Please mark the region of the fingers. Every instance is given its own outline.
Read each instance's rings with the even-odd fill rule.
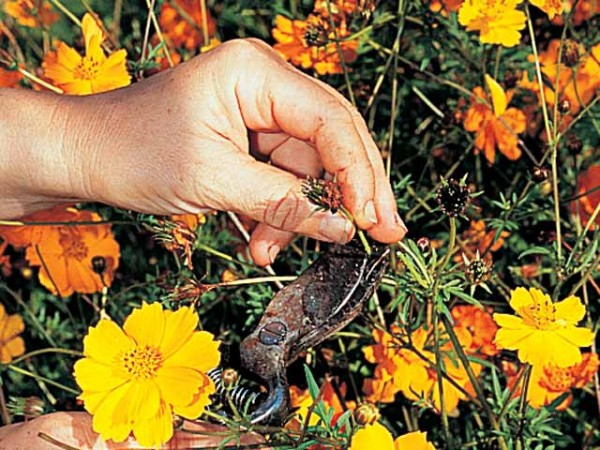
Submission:
[[[256,161],[251,156],[231,150],[225,158],[218,162],[218,166],[201,170],[221,174],[213,179],[208,190],[204,182],[198,189],[198,198],[205,197],[203,203],[216,209],[238,212],[278,230],[302,234],[324,241],[346,243],[352,238],[354,231],[353,224],[339,214],[334,214],[324,211],[316,211],[315,205],[311,204],[301,191],[301,180],[294,175],[267,164]],[[270,242],[284,242],[283,237],[273,237]],[[266,258],[261,257],[261,262]]]
[[[299,72],[284,62],[270,50],[265,49],[263,44],[254,44],[264,56],[257,61],[262,65],[251,77],[239,75],[236,90],[239,107],[245,123],[250,129],[271,132],[283,132],[299,140],[314,144],[324,169],[335,176],[341,187],[345,207],[351,212],[360,228],[371,230],[373,237],[391,241],[401,238],[406,233],[396,215],[396,208],[391,188],[385,176],[379,152],[369,133],[365,123],[356,110],[339,94],[322,83]],[[265,63],[265,55],[270,59]]]
[[[263,223],[257,225],[250,238],[249,247],[252,258],[257,265],[262,266],[273,264],[278,253],[292,242],[296,236],[295,232],[283,231]]]

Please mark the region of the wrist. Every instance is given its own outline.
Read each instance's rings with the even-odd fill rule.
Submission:
[[[0,101],[3,105],[3,116],[0,122],[0,200],[3,204],[2,217],[16,217],[57,204],[91,200],[86,189],[84,171],[84,155],[73,148],[71,135],[75,132],[73,97],[61,96],[22,90],[4,89],[0,91]]]

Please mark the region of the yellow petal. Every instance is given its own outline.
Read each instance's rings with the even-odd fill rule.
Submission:
[[[169,441],[173,435],[173,419],[170,407],[162,402],[159,408],[159,412],[152,418],[143,420],[137,420],[133,427],[133,432],[138,443],[147,448],[158,448],[163,444]]]
[[[380,450],[394,450],[394,442],[391,433],[381,424],[378,422],[371,425],[367,425],[356,432],[352,438],[350,450],[371,450],[375,449]]]
[[[160,348],[162,354],[165,359],[171,356],[190,340],[198,324],[198,315],[189,307],[183,307],[173,313],[166,316],[165,330],[162,342]]]
[[[84,358],[77,361],[74,366],[74,376],[79,387],[84,391],[94,391],[96,392],[113,390],[129,380],[118,376],[111,366],[101,363],[96,360],[89,358]],[[123,370],[119,373],[125,373]]]
[[[574,296],[570,296],[562,301],[555,303],[556,317],[557,321],[564,321],[571,325],[575,325],[584,318],[586,310],[584,306],[578,297]]]
[[[572,345],[578,347],[587,347],[592,345],[594,338],[594,334],[592,330],[586,328],[578,327],[569,327],[557,330],[557,334],[563,339],[568,342]]]
[[[498,348],[502,349],[515,350],[520,347],[534,334],[540,332],[529,328],[517,329],[508,329],[502,328],[496,332],[494,342]]]
[[[3,321],[1,333],[1,341],[7,341],[23,332],[24,328],[25,328],[23,320],[20,315],[16,314],[15,315],[5,316],[5,319]]]
[[[103,40],[103,34],[102,30],[98,25],[94,17],[90,14],[86,13],[82,20],[82,30],[84,37],[85,41],[86,53],[89,53],[90,44],[92,37],[96,37],[96,38],[100,44]]]
[[[162,340],[165,326],[165,319],[163,309],[161,304],[157,302],[150,304],[143,302],[141,308],[135,309],[125,322],[123,328],[126,334],[134,339],[138,346],[146,345],[158,349]]]
[[[526,328],[530,328],[525,323],[522,318],[513,315],[507,314],[495,313],[493,315],[493,319],[496,323],[499,326],[506,329],[517,330]]]
[[[131,383],[131,387],[127,396],[123,398],[122,403],[119,408],[124,412],[127,421],[134,422],[141,419],[149,419],[155,416],[159,413],[161,398],[159,388],[154,380],[149,380],[145,381],[137,380]]]
[[[101,435],[104,440],[112,439],[115,442],[123,442],[132,431],[132,424],[117,420],[123,415],[117,416],[117,406],[121,404],[123,399],[128,393],[130,388],[129,383],[127,383],[114,390],[108,395],[103,400],[97,407],[93,417],[93,430]]]
[[[518,313],[519,313],[526,307],[530,306],[533,302],[532,296],[527,289],[522,287],[519,287],[511,292],[511,297],[510,304],[513,309]]]
[[[25,353],[25,346],[24,341],[21,337],[17,337],[12,339],[5,344],[4,349],[12,356],[10,357],[15,357],[20,356]]]
[[[192,420],[197,419],[211,402],[210,396],[215,392],[215,387],[213,382],[205,375],[204,383],[199,392],[194,397],[192,403],[186,406],[174,406],[175,413],[185,418]]]
[[[160,388],[163,399],[169,404],[179,406],[185,406],[190,404],[193,400],[194,396],[205,383],[205,375],[198,371],[191,368],[181,367],[162,367],[157,373],[156,378],[156,382]]]
[[[164,367],[191,367],[202,372],[206,372],[219,364],[220,360],[220,354],[218,350],[219,345],[218,341],[213,340],[213,335],[207,332],[203,331],[201,332],[195,332],[191,338],[186,342],[186,344],[164,362]]]
[[[500,85],[493,78],[487,74],[485,74],[485,80],[491,95],[492,102],[494,111],[496,116],[503,114],[507,107],[507,97],[504,91]]]
[[[414,432],[408,433],[398,437],[394,442],[394,446],[395,450],[435,450],[435,447],[431,443],[427,441],[427,433],[425,432],[416,431]]]
[[[132,340],[127,336],[123,332],[115,323],[109,320],[103,319],[94,327],[90,327],[88,334],[84,339],[84,355],[100,362],[109,365],[113,364],[117,359],[121,353],[129,351],[135,346]]]

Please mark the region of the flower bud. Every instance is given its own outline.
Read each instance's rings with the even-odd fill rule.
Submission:
[[[359,405],[354,412],[354,418],[357,424],[362,426],[367,425],[373,424],[379,420],[380,416],[379,410],[374,404],[370,403],[364,403]]]

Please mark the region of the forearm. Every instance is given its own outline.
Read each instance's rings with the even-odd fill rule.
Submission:
[[[31,91],[8,89],[0,89],[0,104],[3,110],[0,119],[0,219],[15,218],[60,203],[74,202],[85,199],[85,191],[80,173],[80,164],[72,148],[67,148],[68,139],[65,135],[68,128],[70,106],[68,98],[50,94],[44,94]]]

